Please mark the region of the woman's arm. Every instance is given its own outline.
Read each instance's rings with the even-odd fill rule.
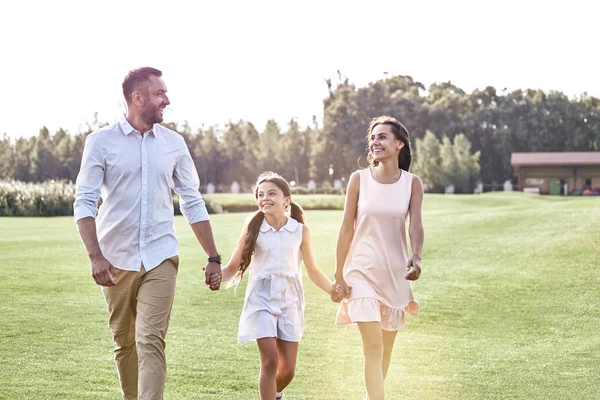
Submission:
[[[421,179],[415,175],[412,184],[412,191],[409,208],[410,221],[409,226],[409,234],[411,245],[412,255],[407,264],[407,269],[408,273],[406,279],[410,280],[414,280],[418,279],[421,273],[420,262],[421,264],[421,253],[424,242],[424,230],[422,220],[423,185]]]
[[[343,278],[343,270],[344,266],[354,234],[354,227],[357,211],[357,205],[359,196],[360,184],[360,176],[358,172],[355,172],[351,175],[348,183],[342,223],[338,235],[336,249],[336,260],[335,283],[340,286],[343,291],[345,296],[349,295],[350,289]]]

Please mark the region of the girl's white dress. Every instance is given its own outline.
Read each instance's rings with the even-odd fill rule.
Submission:
[[[254,253],[248,269],[249,277],[244,304],[240,318],[238,340],[242,342],[264,338],[271,337],[293,342],[300,342],[304,329],[303,315],[304,311],[304,297],[302,288],[301,255],[302,231],[303,225],[294,219],[289,217],[287,223],[278,231],[269,225],[265,219],[261,225]]]

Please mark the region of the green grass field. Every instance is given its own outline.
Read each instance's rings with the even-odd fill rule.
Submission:
[[[421,305],[421,316],[408,318],[407,328],[399,333],[386,386],[388,399],[597,399],[600,391],[600,212],[600,198],[541,197],[519,193],[491,193],[479,196],[426,195],[424,208],[425,242],[422,279],[413,286]],[[0,288],[0,399],[119,399],[119,391],[102,293],[90,277],[87,259],[71,217],[52,218],[0,218],[0,253],[2,257]],[[168,373],[165,399],[256,399],[257,395],[258,354],[255,343],[237,344],[237,322],[243,301],[244,287],[212,293],[203,284],[201,268],[206,258],[183,219],[177,216],[176,223],[181,246],[180,274],[167,343]],[[288,399],[363,400],[362,355],[358,329],[333,326],[336,306],[306,278],[306,336],[301,344],[296,377],[286,392]],[[321,268],[332,274],[336,235],[342,215],[340,211],[307,211],[307,222],[313,232],[315,249]],[[227,256],[232,251],[246,214],[222,214],[211,217],[220,251]]]

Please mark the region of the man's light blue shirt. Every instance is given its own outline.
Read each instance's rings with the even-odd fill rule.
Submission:
[[[143,135],[131,126],[125,117],[119,122],[105,127],[89,135],[86,139],[80,171],[76,183],[76,199],[74,203],[75,221],[87,217],[96,218],[98,239],[103,254],[114,267],[124,270],[140,271],[141,265],[148,271],[156,267],[163,261],[178,254],[178,243],[174,232],[172,190],[179,194],[181,211],[189,224],[210,219],[205,204],[199,190],[199,178],[185,141],[181,135],[158,124],[154,124],[151,129]],[[97,207],[99,197],[103,198],[101,206]]]

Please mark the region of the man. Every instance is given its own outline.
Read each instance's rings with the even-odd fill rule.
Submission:
[[[87,137],[80,171],[77,179],[74,212],[79,232],[90,259],[92,275],[97,284],[101,285],[109,313],[109,325],[115,344],[115,359],[124,399],[162,399],[166,376],[165,341],[175,289],[178,261],[178,243],[174,234],[172,190],[179,194],[181,210],[202,247],[209,257],[205,269],[205,281],[211,290],[218,290],[221,282],[221,258],[216,249],[205,203],[198,191],[199,179],[192,159],[183,138],[178,134],[160,125],[165,107],[170,104],[161,70],[145,67],[130,71],[123,81],[123,93],[127,102],[127,113],[119,122],[96,131]],[[102,204],[98,211],[98,197],[102,197]]]

